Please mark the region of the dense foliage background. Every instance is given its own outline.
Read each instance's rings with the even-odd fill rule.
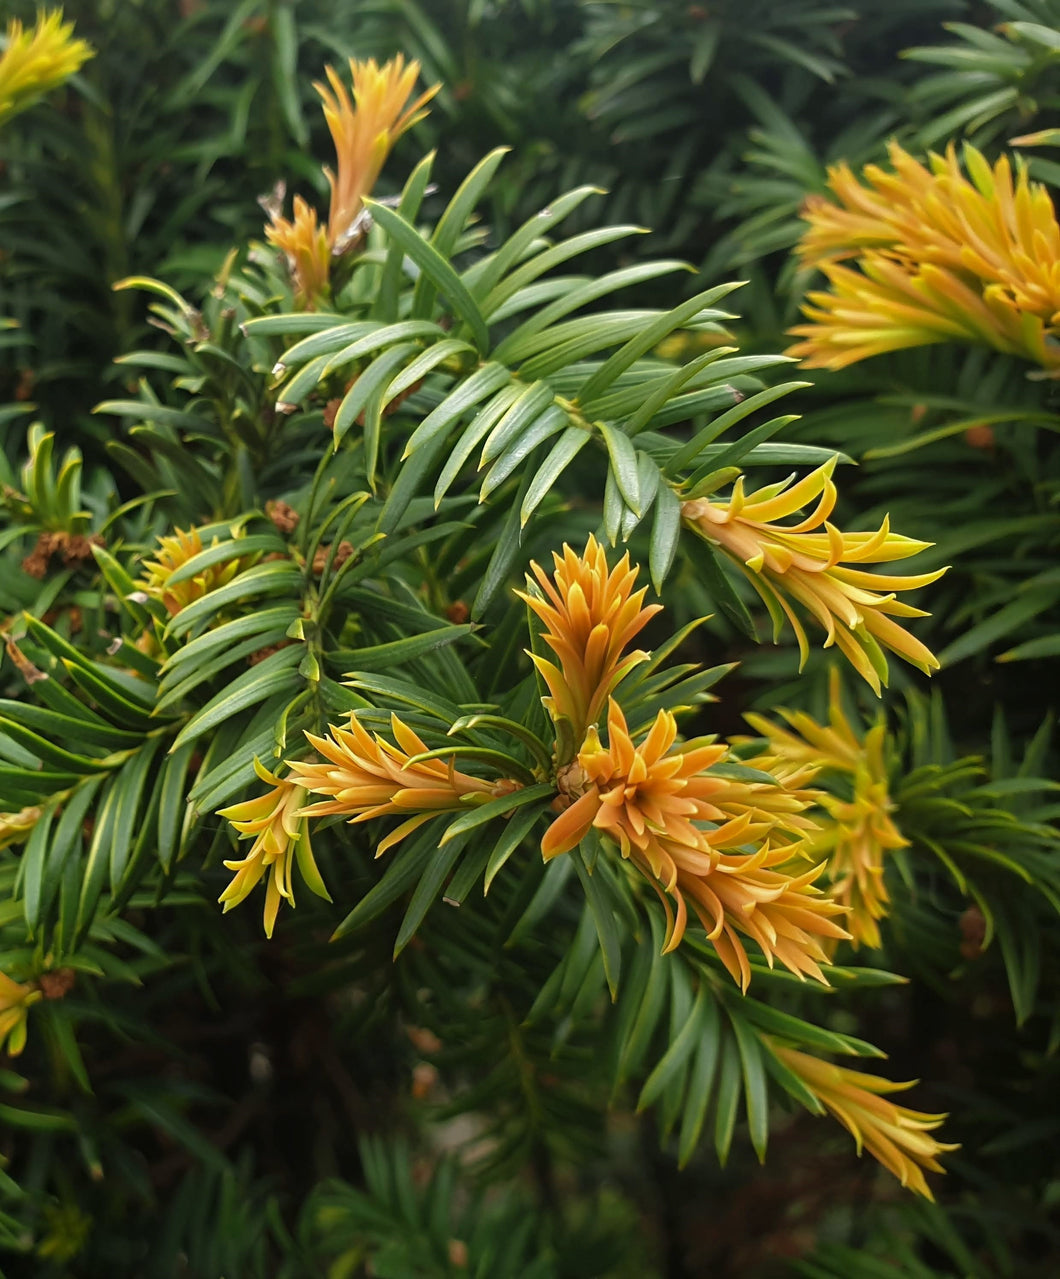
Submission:
[[[805,197],[826,192],[829,164],[885,162],[891,138],[917,156],[968,140],[992,162],[1022,137],[1032,178],[1060,186],[1060,1],[999,0],[623,2],[600,0],[383,0],[339,5],[303,0],[77,0],[64,10],[96,53],[66,85],[0,129],[0,396],[3,635],[18,640],[0,669],[4,714],[27,693],[17,655],[62,662],[64,641],[102,662],[121,585],[176,527],[223,524],[267,495],[308,490],[325,404],[347,392],[306,377],[280,452],[247,427],[274,412],[270,365],[312,330],[264,326],[242,339],[231,298],[278,297],[287,286],[264,256],[262,197],[280,183],[325,208],[328,135],[313,86],[325,63],[402,53],[422,62],[421,85],[442,84],[429,117],[398,142],[375,195],[406,198],[428,149],[437,153],[414,223],[434,228],[481,157],[502,146],[447,245],[465,270],[572,187],[601,188],[569,209],[563,237],[626,223],[653,233],[586,240],[578,281],[629,270],[615,306],[665,310],[736,278],[723,326],[746,357],[712,412],[793,377],[806,382],[763,483],[839,450],[839,528],[893,528],[934,544],[915,569],[951,568],[916,599],[931,615],[914,626],[942,663],[932,682],[896,662],[882,704],[844,667],[847,707],[865,729],[882,714],[894,821],[910,846],[890,858],[883,950],[843,955],[851,975],[826,996],[777,978],[767,1002],[886,1051],[888,1078],[923,1078],[914,1105],[951,1114],[942,1139],[960,1143],[928,1204],[901,1190],[834,1125],[774,1103],[764,1168],[736,1098],[683,1095],[641,1115],[637,1095],[689,1014],[675,977],[656,1055],[617,1075],[641,1008],[665,998],[639,948],[622,954],[633,994],[610,1015],[602,964],[573,879],[498,876],[486,903],[461,879],[457,911],[437,905],[392,961],[415,875],[329,943],[329,934],[380,879],[367,846],[348,862],[321,857],[334,909],[302,895],[266,944],[254,904],[224,917],[214,905],[231,851],[219,820],[108,885],[103,907],[74,908],[63,965],[30,1013],[28,1048],[0,1069],[0,1265],[8,1275],[242,1275],[811,1276],[815,1279],[1054,1275],[1060,1268],[1058,862],[1052,708],[1060,643],[1060,422],[1054,381],[1017,356],[961,342],[892,352],[832,372],[772,364],[818,275],[795,254]],[[424,590],[390,594],[388,615],[351,572],[347,651],[429,629],[427,612],[455,629],[485,619],[500,681],[519,664],[526,614],[510,594],[530,562],[601,527],[602,480],[583,459],[548,496],[521,544],[504,521],[519,475],[494,507],[452,506],[432,541],[433,482],[387,531],[409,535],[393,563]],[[725,578],[706,579],[689,537],[677,551],[647,648],[708,612],[715,617],[680,644],[681,662],[737,665],[687,732],[745,733],[744,713],[787,707],[826,717],[833,652],[814,647],[801,676],[794,640],[755,644],[741,625],[757,597]],[[1,853],[0,968],[45,961],[18,845]],[[435,657],[408,648],[409,678],[440,694],[466,661],[479,691],[486,676],[470,640]],[[224,406],[232,428],[206,462],[180,442],[190,400]],[[653,348],[680,366],[720,342],[698,303]],[[38,575],[23,564],[51,527],[102,537],[112,561],[54,555]],[[249,708],[233,734],[200,741],[209,766],[264,736]],[[371,505],[300,548],[304,556],[369,536]],[[656,534],[628,522],[617,496],[605,518],[647,570]],[[234,793],[207,787],[199,807],[210,813],[251,793]],[[377,492],[387,494],[397,468],[383,440]],[[112,286],[130,276],[160,280],[176,294]],[[405,409],[417,421],[438,406],[427,386]],[[764,408],[734,424],[737,441],[773,415]],[[87,899],[56,870],[55,902]],[[252,528],[261,555],[274,531],[262,517]],[[247,633],[261,651],[289,632],[279,631]],[[83,461],[81,501],[72,496],[74,449]],[[659,259],[688,261],[694,272],[654,271]],[[34,5],[8,2],[5,14],[34,21]],[[189,738],[182,766],[208,771]],[[43,624],[23,644],[25,612]]]

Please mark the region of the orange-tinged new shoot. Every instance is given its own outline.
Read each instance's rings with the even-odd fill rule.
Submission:
[[[36,805],[24,807],[16,812],[0,812],[0,848],[24,842],[37,824],[44,810]]]
[[[771,965],[776,959],[798,975],[824,980],[819,965],[827,956],[821,942],[848,936],[833,918],[843,911],[813,885],[821,866],[789,871],[802,830],[801,803],[779,786],[775,803],[764,786],[754,789],[710,770],[728,756],[728,747],[701,739],[679,744],[674,716],[662,710],[642,743],[634,744],[620,706],[611,699],[606,747],[592,728],[576,761],[566,773],[567,803],[541,841],[546,859],[570,850],[593,828],[611,840],[657,891],[667,913],[666,951],[676,948],[685,932],[690,904],[727,970],[745,990],[752,975],[741,935],[753,938]]]
[[[427,114],[426,106],[440,86],[434,85],[409,102],[421,69],[417,61],[406,62],[401,54],[380,66],[373,58],[363,62],[350,58],[349,67],[352,84],[352,97],[333,67],[326,67],[327,85],[315,83],[337,154],[337,172],[324,168],[332,192],[327,231],[331,251],[337,255],[350,245],[364,197],[372,191],[391,148],[404,133]]]
[[[171,615],[175,615],[189,604],[224,585],[241,572],[253,564],[258,555],[241,557],[208,567],[191,577],[175,583],[171,582],[172,576],[190,560],[205,549],[199,531],[191,527],[186,533],[178,528],[173,535],[160,536],[154,560],[145,560],[142,565],[145,575],[137,584],[149,595],[160,600]],[[216,537],[210,545],[217,545]]]
[[[0,971],[0,1052],[5,1051],[12,1057],[19,1055],[24,1049],[27,1036],[28,1008],[43,997],[37,984],[16,982]]]
[[[1007,155],[991,166],[973,146],[964,146],[965,176],[952,144],[944,157],[932,154],[926,167],[893,142],[889,148],[893,173],[875,165],[866,166],[860,182],[846,164],[830,169],[829,181],[838,203],[821,196],[809,197],[803,210],[808,227],[798,248],[802,261],[823,271],[831,288],[809,293],[804,312],[809,322],[791,330],[803,339],[787,351],[808,366],[838,369],[878,353],[949,340],[976,342],[1032,360],[1057,377],[1060,373],[1060,228],[1048,190],[1028,178],[1026,168],[1019,162],[1015,178]]]
[[[565,544],[562,556],[554,554],[554,574],[550,577],[534,562],[530,565],[539,590],[528,576],[526,593],[516,592],[547,627],[542,637],[555,654],[559,664],[536,654],[530,655],[550,691],[544,703],[555,720],[567,719],[578,745],[589,728],[598,722],[611,695],[628,673],[648,656],[643,650],[625,651],[661,606],[643,604],[647,587],[633,591],[639,569],[631,566],[628,553],[609,571],[605,551],[591,535],[581,555]]]
[[[767,741],[763,753],[748,763],[772,772],[798,767],[808,779],[840,775],[849,799],[820,788],[812,794],[821,811],[816,830],[807,836],[807,847],[813,857],[824,861],[831,895],[849,910],[847,924],[854,947],[878,948],[881,944],[879,921],[887,915],[889,900],[885,875],[887,853],[909,845],[893,821],[884,751],[887,730],[881,721],[862,736],[855,732],[841,705],[839,675],[833,668],[828,725],[820,724],[805,712],[779,711],[788,728],[758,714],[746,715],[749,724]]]
[[[87,42],[73,38],[73,23],[63,23],[62,9],[49,12],[39,11],[34,28],[27,30],[17,18],[9,20],[6,31],[6,46],[0,54],[0,126],[33,103],[42,95],[59,86],[79,69],[95,53]]]
[[[958,1146],[940,1143],[931,1134],[947,1116],[928,1114],[895,1104],[884,1095],[911,1087],[913,1083],[896,1083],[880,1077],[840,1066],[773,1042],[769,1047],[777,1058],[803,1082],[811,1093],[852,1133],[859,1153],[866,1149],[906,1187],[930,1200],[933,1196],[922,1170],[944,1173],[937,1156]]]
[[[305,788],[287,778],[278,778],[255,759],[255,772],[270,788],[267,792],[250,800],[219,810],[218,815],[229,821],[242,839],[253,838],[251,849],[243,859],[225,860],[224,865],[235,875],[219,899],[226,913],[244,900],[262,879],[266,878],[264,925],[266,935],[271,938],[282,899],[294,907],[293,870],[296,861],[305,884],[318,896],[331,900],[315,862],[311,848],[307,821],[301,812],[306,796]]]
[[[795,632],[804,664],[809,652],[808,638],[792,603],[802,606],[826,631],[825,647],[835,645],[878,694],[889,673],[884,650],[889,650],[929,675],[940,664],[933,654],[894,619],[926,616],[925,612],[897,599],[897,593],[926,586],[939,578],[946,569],[915,575],[867,572],[862,566],[906,559],[931,545],[891,532],[887,518],[876,531],[843,532],[829,522],[838,495],[832,476],[835,458],[805,477],[746,494],[743,476],[738,478],[727,501],[704,497],[683,502],[682,515],[693,528],[739,566],[770,612],[778,639],[785,617]],[[779,523],[812,506],[810,513],[792,523]]]
[[[316,211],[299,196],[295,196],[293,204],[294,212],[293,220],[288,220],[277,212],[272,212],[270,224],[265,229],[266,238],[285,254],[290,274],[295,286],[296,300],[300,306],[311,308],[328,293],[331,253],[326,228],[319,225]]]
[[[300,810],[304,817],[343,815],[354,824],[382,816],[401,816],[406,819],[376,847],[377,857],[436,815],[498,798],[519,788],[519,783],[507,778],[489,782],[457,770],[452,759],[414,760],[429,751],[424,741],[394,713],[390,719],[394,743],[369,733],[352,714],[347,728],[332,726],[325,738],[306,732],[307,740],[322,757],[322,762],[288,761],[291,774],[310,795],[324,797]]]

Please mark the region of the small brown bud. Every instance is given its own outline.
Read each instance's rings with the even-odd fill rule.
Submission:
[[[61,552],[64,564],[68,566],[81,561],[86,561],[92,558],[92,546],[104,546],[104,540],[99,534],[93,534],[89,536],[79,535],[60,535],[61,541],[52,548]]]
[[[267,516],[278,530],[282,533],[290,533],[296,528],[300,520],[300,515],[288,504],[280,500],[272,499],[266,502],[265,511]]]
[[[275,644],[266,646],[252,653],[247,659],[248,666],[254,666],[258,664],[282,649],[289,646],[294,641],[285,640]]]
[[[319,546],[314,555],[312,566],[313,573],[318,576],[324,573],[331,550],[331,544]],[[332,570],[338,569],[341,565],[347,561],[354,552],[354,546],[348,541],[342,541],[336,549],[332,561]]]
[[[22,570],[39,580],[46,575],[53,555],[60,554],[65,565],[69,566],[91,558],[93,545],[104,545],[102,537],[96,533],[90,536],[59,531],[44,531],[39,534],[33,552],[22,561]]]
[[[323,423],[329,430],[333,429],[337,413],[342,401],[342,397],[337,397],[327,401],[323,411]]]
[[[21,567],[24,572],[35,579],[40,580],[44,578],[47,572],[49,564],[49,557],[40,555],[39,550],[35,550],[21,561]]]
[[[466,602],[462,600],[458,600],[450,604],[446,610],[446,614],[449,620],[455,624],[461,624],[466,623],[470,615],[470,609]]]
[[[413,1072],[411,1092],[413,1097],[418,1100],[424,1100],[431,1094],[438,1080],[439,1072],[432,1064],[421,1062],[414,1067]]]
[[[973,904],[966,909],[959,918],[958,925],[963,939],[960,948],[961,956],[968,960],[977,959],[982,953],[983,943],[986,936],[986,920],[980,908]]]
[[[557,775],[557,787],[560,793],[556,800],[564,799],[565,801],[557,811],[563,811],[573,799],[580,797],[588,783],[588,776],[579,762],[575,759],[560,769]]]
[[[490,793],[497,798],[501,798],[514,793],[522,789],[522,784],[514,779],[508,778],[501,778],[492,784]]]
[[[424,380],[421,378],[399,394],[394,397],[386,406],[383,411],[383,415],[388,417],[395,413],[404,403],[407,399],[413,395],[423,386]]]
[[[63,998],[74,986],[76,982],[76,971],[71,968],[62,968],[41,974],[37,981],[44,999],[55,1000]]]
[[[442,1046],[442,1042],[435,1033],[425,1028],[410,1026],[406,1030],[409,1039],[417,1051],[425,1055],[432,1055],[440,1050]]]

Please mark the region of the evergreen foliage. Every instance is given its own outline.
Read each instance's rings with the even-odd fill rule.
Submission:
[[[0,1270],[11,1275],[510,1276],[1048,1276],[1057,1270],[1058,785],[1050,700],[1060,648],[1055,363],[1060,238],[1051,202],[1060,6],[1053,0],[890,4],[395,0],[336,7],[313,0],[78,0],[60,20],[15,3],[0,69],[0,1029]],[[831,300],[846,286],[866,310],[878,351],[827,369],[827,323],[850,349],[854,309]],[[882,171],[902,234],[842,221]],[[1034,204],[1005,224],[1007,164]],[[942,257],[954,209],[971,218],[951,259]],[[909,1106],[886,1095],[917,1077]]]

